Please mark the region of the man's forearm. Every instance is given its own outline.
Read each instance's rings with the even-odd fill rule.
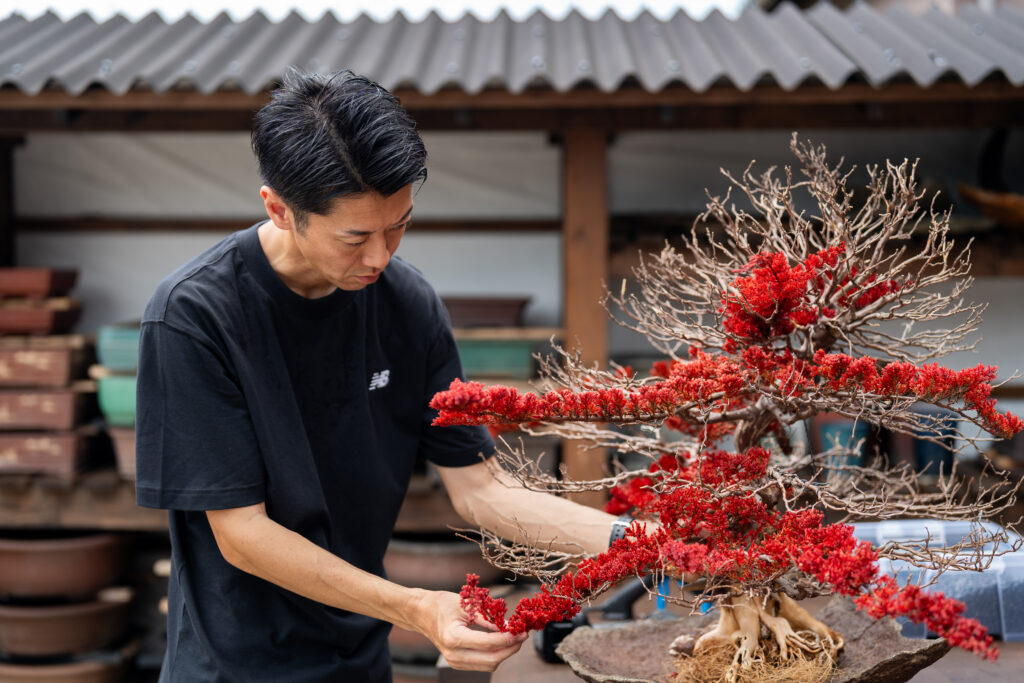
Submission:
[[[441,471],[458,512],[469,522],[485,528],[508,540],[549,546],[554,550],[595,554],[607,549],[615,516],[550,494],[525,489],[508,474],[482,464],[461,470],[449,469]]]
[[[228,562],[240,569],[303,596],[331,606],[388,621],[404,628],[416,630],[412,618],[425,591],[400,586],[357,568],[269,518],[259,505],[251,508],[209,512],[208,516],[222,553]]]
[[[493,671],[498,664],[519,649],[525,637],[471,630],[457,594],[403,587],[357,568],[269,518],[262,504],[243,508],[206,512],[219,548],[226,561],[237,568],[295,593],[327,605],[390,622],[400,627],[419,632],[429,638],[454,668]]]

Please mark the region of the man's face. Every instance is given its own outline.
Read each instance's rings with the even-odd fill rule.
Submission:
[[[376,281],[398,247],[405,230],[411,222],[412,200],[412,188],[411,183],[387,198],[373,192],[364,195],[336,198],[328,215],[309,214],[305,229],[294,231],[295,243],[310,267],[327,282],[341,289],[352,291],[360,290]]]

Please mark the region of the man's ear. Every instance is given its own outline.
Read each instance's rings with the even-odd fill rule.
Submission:
[[[294,228],[294,215],[290,209],[278,193],[268,186],[265,185],[260,187],[260,195],[263,201],[268,217],[277,228],[284,230],[290,230]]]

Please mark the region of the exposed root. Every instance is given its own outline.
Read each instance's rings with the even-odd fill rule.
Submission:
[[[783,660],[778,654],[778,650],[772,647],[767,657],[761,661],[754,663],[748,668],[736,671],[733,679],[728,679],[728,672],[733,669],[734,652],[732,647],[725,646],[706,650],[699,655],[677,658],[676,675],[670,679],[679,683],[722,683],[728,680],[733,680],[737,683],[825,683],[829,678],[833,670],[833,663],[819,659],[807,659],[798,656]]]
[[[760,615],[763,611],[755,601],[745,595],[732,600],[734,616],[739,629],[734,633],[734,638],[737,642],[737,646],[732,663],[727,673],[726,680],[730,683],[737,683],[739,676],[739,672],[764,662],[760,640]]]
[[[723,604],[720,608],[720,616],[719,621],[714,628],[701,636],[697,641],[693,648],[694,655],[698,655],[707,650],[725,647],[730,647],[730,652],[734,641],[734,634],[738,629],[731,605]]]
[[[789,681],[805,682],[826,680],[834,668],[844,643],[842,636],[812,616],[788,596],[778,593],[759,599],[747,595],[733,597],[720,607],[721,613],[718,623],[694,642],[691,636],[681,636],[669,647],[672,654],[679,656],[678,681],[737,683],[763,683]]]

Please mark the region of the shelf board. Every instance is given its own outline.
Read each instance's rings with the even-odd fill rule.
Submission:
[[[485,327],[471,328],[464,327],[460,328],[453,328],[453,333],[456,340],[528,340],[547,341],[553,337],[562,337],[562,332],[561,328],[541,327]]]
[[[494,386],[498,385],[513,388],[522,393],[542,393],[550,389],[545,385],[545,381],[538,377],[530,379],[509,378],[495,377],[469,377],[466,381],[477,382],[489,386]]]
[[[0,527],[13,528],[36,527],[98,529],[132,531],[163,531],[167,529],[167,511],[138,507],[135,502],[135,488],[133,482],[122,480],[114,470],[99,470],[79,475],[71,481],[24,475],[7,475],[0,477]]]

